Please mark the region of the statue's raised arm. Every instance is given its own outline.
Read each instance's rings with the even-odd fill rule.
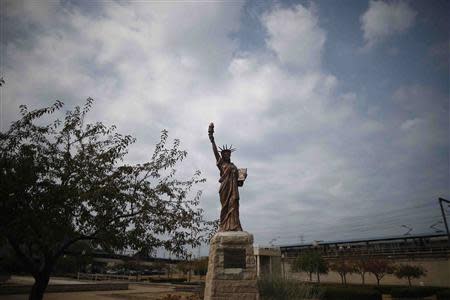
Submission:
[[[219,161],[221,157],[219,153],[216,145],[215,142],[213,134],[214,134],[214,123],[210,123],[209,126],[208,131],[208,135],[210,140],[212,144],[213,151],[217,162]]]

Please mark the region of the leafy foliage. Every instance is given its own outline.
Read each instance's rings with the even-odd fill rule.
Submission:
[[[344,257],[340,257],[330,265],[330,269],[336,272],[340,275],[342,284],[347,284],[346,277],[347,274],[351,274],[354,270],[354,266],[352,265],[351,261],[347,259]]]
[[[364,286],[365,282],[365,274],[367,273],[367,269],[369,261],[369,258],[366,256],[361,256],[351,260],[352,272],[353,273],[359,274],[361,277],[362,283]]]
[[[198,275],[202,275],[202,276],[207,274],[208,266],[208,257],[201,257],[203,258],[199,258],[193,261],[192,260],[194,274]]]
[[[312,279],[312,274],[316,272],[318,281],[320,281],[320,274],[324,274],[328,273],[328,266],[327,262],[323,259],[319,253],[311,251],[312,252],[307,252],[297,257],[294,261],[292,265],[292,271],[297,272],[304,272],[308,273],[311,281]]]
[[[409,265],[404,264],[397,266],[397,267],[395,271],[395,276],[401,279],[403,278],[407,278],[409,286],[411,287],[411,279],[413,278],[417,278],[415,279],[422,277],[426,275],[426,271],[422,266],[416,265]]]
[[[443,289],[445,290],[438,291],[436,295],[438,300],[449,300],[450,298],[450,289]]]
[[[390,261],[384,259],[370,258],[367,264],[367,271],[375,276],[377,280],[377,285],[379,285],[381,280],[384,276],[388,274],[392,274],[394,271],[394,267]]]
[[[156,247],[163,247],[173,253],[184,256],[186,246],[197,247],[214,224],[203,220],[203,211],[198,207],[201,191],[196,192],[191,198],[191,188],[204,180],[197,170],[189,180],[176,179],[176,165],[186,157],[187,152],[180,149],[180,141],[176,140],[168,147],[168,132],[164,130],[149,162],[133,165],[124,163],[128,147],[136,141],[132,136],[117,133],[115,126],[107,126],[100,122],[86,123],[86,116],[93,104],[93,99],[89,97],[83,107],[78,106],[66,113],[63,121],[58,119],[41,125],[64,105],[59,100],[50,107],[29,111],[25,105],[20,106],[21,118],[12,124],[8,131],[0,134],[0,183],[0,238],[7,240],[19,258],[35,278],[50,274],[57,259],[74,244],[82,240],[90,240],[93,246],[112,251],[132,248],[148,254]]]
[[[343,286],[326,286],[323,299],[326,300],[340,300],[344,299],[359,300],[381,300],[382,296],[380,292],[372,288],[369,288],[349,286],[341,287]]]
[[[65,275],[70,273],[85,272],[88,270],[88,266],[93,263],[93,258],[92,254],[93,250],[89,241],[81,241],[71,246],[60,259],[58,259],[54,268],[54,274],[61,275]]]
[[[271,276],[272,277],[262,278],[258,279],[258,288],[260,296],[262,300],[280,300],[313,299],[319,299],[323,292],[321,288],[316,285],[307,284],[301,283],[295,280],[282,278],[281,277]]]
[[[409,299],[413,298],[418,298],[429,297],[436,294],[439,291],[434,287],[418,287],[400,288],[396,287],[398,288],[393,288],[390,293],[393,298],[405,298]]]
[[[184,274],[186,274],[190,271],[191,271],[193,266],[191,261],[181,261],[177,263],[176,268],[178,271]]]
[[[159,299],[162,300],[200,300],[200,297],[196,295],[183,296],[177,295],[168,294],[162,298]]]

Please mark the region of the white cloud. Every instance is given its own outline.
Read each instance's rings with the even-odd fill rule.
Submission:
[[[263,23],[267,30],[268,36],[266,43],[275,52],[282,63],[304,69],[314,69],[320,66],[322,52],[326,37],[325,31],[318,26],[318,18],[313,9],[308,9],[300,4],[290,9],[285,9],[277,8],[264,15],[262,18]]]
[[[370,48],[375,45],[394,35],[404,32],[408,29],[413,26],[417,14],[407,2],[398,0],[389,2],[385,1],[375,1],[371,0],[368,9],[361,17],[361,29],[363,30],[365,43],[365,48]]]
[[[446,41],[433,44],[429,46],[427,53],[427,55],[436,66],[440,69],[442,69],[447,70],[449,66],[450,44],[450,43],[447,39]]]
[[[405,121],[400,125],[401,129],[406,130],[412,129],[413,128],[423,122],[423,120],[419,118],[413,118],[415,119],[410,119]]]
[[[448,115],[449,111],[448,96],[440,93],[428,85],[408,85],[402,86],[395,90],[392,97],[395,104],[399,106],[399,112],[404,112],[397,115],[400,123],[398,126],[402,129],[403,134],[399,141],[404,148],[415,147],[417,151],[424,150],[428,151],[437,146],[443,147],[448,146],[449,129],[448,124]]]
[[[318,216],[333,224],[339,216],[347,216],[351,207],[369,207],[379,200],[406,187],[393,184],[402,174],[395,159],[386,159],[397,146],[389,141],[391,128],[400,130],[400,124],[393,127],[358,111],[359,96],[351,90],[341,94],[339,77],[324,70],[321,63],[326,34],[319,24],[319,17],[313,9],[298,5],[291,8],[274,7],[261,17],[261,24],[267,31],[266,48],[253,52],[241,52],[233,35],[240,27],[242,4],[234,2],[180,3],[145,2],[126,4],[106,2],[97,13],[88,14],[76,6],[67,7],[58,14],[39,12],[39,17],[30,17],[34,10],[19,10],[12,18],[16,20],[32,20],[36,35],[30,46],[23,47],[23,39],[11,39],[6,44],[4,102],[3,119],[12,119],[19,103],[41,106],[59,98],[71,105],[91,96],[97,100],[91,119],[118,125],[119,131],[137,136],[139,140],[130,152],[130,160],[137,161],[148,159],[161,129],[168,129],[171,137],[178,137],[190,154],[180,170],[181,175],[189,175],[193,169],[201,169],[209,180],[203,187],[202,204],[209,217],[218,217],[217,171],[207,136],[207,126],[213,120],[216,125],[216,139],[218,143],[234,144],[238,149],[232,160],[240,167],[249,167],[249,177],[241,193],[242,222],[245,229],[255,232],[257,240],[264,242],[272,238],[269,231],[297,228],[301,222],[318,221]],[[419,89],[403,88],[396,93],[399,103],[413,95],[419,95]],[[403,152],[400,158],[407,160]]]

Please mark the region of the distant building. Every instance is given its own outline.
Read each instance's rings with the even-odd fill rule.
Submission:
[[[421,285],[450,287],[450,247],[448,236],[444,234],[431,234],[426,235],[412,235],[367,239],[343,240],[305,244],[285,245],[280,247],[281,256],[284,257],[283,263],[287,264],[286,271],[289,276],[301,279],[307,279],[306,274],[294,273],[290,271],[290,265],[296,257],[308,251],[312,251],[319,252],[326,260],[331,261],[343,256],[348,258],[364,256],[388,259],[395,263],[400,263],[422,265],[427,271],[427,275],[419,280],[415,280],[414,284]],[[387,275],[382,281],[383,284],[405,284],[404,280],[400,280],[391,275]],[[332,272],[327,275],[321,276],[322,281],[335,282],[340,282],[340,277]],[[356,275],[348,275],[348,283],[361,283],[360,277]],[[367,277],[367,283],[377,283],[370,273]]]
[[[254,249],[254,253],[256,260],[257,272],[257,276],[260,277],[265,276],[269,276],[275,274],[280,274],[281,270],[281,253],[279,247],[263,247],[256,246]]]

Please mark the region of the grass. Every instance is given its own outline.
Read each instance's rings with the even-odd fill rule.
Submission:
[[[301,283],[296,280],[288,279],[284,279],[280,277],[268,277],[266,278],[262,278],[258,280],[258,287],[260,295],[260,300],[285,300],[316,299],[320,299],[324,291],[320,287],[304,283]]]

